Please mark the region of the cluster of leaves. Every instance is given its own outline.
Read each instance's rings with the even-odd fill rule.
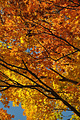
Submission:
[[[79,0],[0,0],[0,7],[1,10],[0,15],[0,47],[0,91],[2,94],[1,98],[1,102],[7,107],[9,101],[13,101],[13,106],[17,105],[18,106],[20,102],[23,109],[25,109],[23,114],[27,116],[27,119],[35,120],[40,119],[45,120],[56,120],[57,118],[62,119],[61,114],[62,111],[73,110],[74,114],[71,119],[75,118],[79,120],[80,114],[80,71],[79,73],[80,67],[80,11],[80,4]]]
[[[14,115],[11,116],[10,114],[7,114],[7,110],[2,110],[4,109],[0,108],[0,120],[11,120],[11,118],[14,118]]]

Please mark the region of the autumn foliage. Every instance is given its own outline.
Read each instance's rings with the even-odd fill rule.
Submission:
[[[27,120],[53,120],[62,119],[62,111],[67,111],[71,110],[74,114],[72,116],[70,120],[74,119],[78,120],[80,117],[80,1],[78,0],[1,0],[0,3],[0,91],[2,95],[1,97],[1,101],[7,108],[9,101],[13,101],[13,106],[17,105],[18,106],[20,102],[24,110],[23,115],[27,115]]]
[[[8,114],[7,115],[7,111],[2,109],[1,107],[0,109],[0,120],[11,120],[11,118],[14,118],[14,115],[10,116],[12,115]]]

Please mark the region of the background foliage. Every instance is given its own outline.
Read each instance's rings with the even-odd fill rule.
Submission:
[[[0,3],[0,60],[0,91],[2,94],[1,98],[1,102],[6,106],[4,107],[9,107],[8,105],[9,101],[13,101],[13,106],[17,105],[18,106],[20,102],[24,110],[23,115],[26,115],[28,120],[40,120],[38,119],[45,120],[51,120],[62,119],[61,112],[71,110],[75,113],[70,120],[75,119],[80,119],[80,4],[79,0],[22,0],[1,0]],[[7,115],[5,111],[1,108],[0,112],[3,111]]]

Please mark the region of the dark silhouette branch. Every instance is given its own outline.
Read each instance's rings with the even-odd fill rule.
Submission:
[[[31,20],[27,21],[28,22],[31,24],[31,23],[35,24],[33,25],[36,26],[36,24],[42,26],[46,31],[47,29],[50,34],[51,35],[65,42],[70,46],[77,50],[78,51],[80,51],[80,49],[76,47],[71,44],[65,39],[57,35],[53,34],[53,32],[48,28],[44,26],[37,22],[35,22]],[[20,12],[20,16],[22,20],[26,23],[27,22],[26,21],[21,14],[21,10]]]
[[[68,56],[73,54],[79,51],[77,50],[73,52],[65,55],[54,61],[56,61],[56,62],[65,57],[69,57]],[[71,59],[72,59],[72,58],[71,57]]]
[[[6,90],[9,89],[9,86],[5,86],[7,87],[1,90],[0,91],[1,92]]]
[[[70,82],[76,85],[78,85],[76,84],[80,85],[79,82],[75,81],[65,78],[61,79],[58,80],[61,81],[66,82],[64,81]]]
[[[49,91],[51,94],[52,95],[59,100],[60,100],[68,107],[75,113],[80,117],[80,113],[72,106],[66,101],[59,96],[54,90],[44,83],[33,73],[29,70],[28,69],[23,60],[24,66],[25,66],[27,71],[31,74],[37,79],[38,79],[41,84],[42,82],[42,86],[43,85],[51,91]],[[12,71],[14,71],[14,72],[19,74],[27,78],[37,84],[35,85],[29,85],[31,86],[28,85],[24,86],[25,88],[27,87],[30,88],[35,89],[33,88],[39,87],[37,83],[30,78],[17,71],[12,69],[1,63],[0,64],[1,65]],[[11,86],[6,86],[8,87],[3,90],[5,90],[9,88],[9,87],[19,87],[18,86],[13,85],[9,85]],[[46,94],[41,91],[41,90],[37,90],[43,93],[45,96]],[[23,88],[23,87],[22,85],[21,87],[20,85],[19,88]],[[56,72],[57,73],[59,74],[60,73]],[[2,89],[1,91],[3,91]],[[51,69],[52,71],[52,68]],[[54,69],[54,71],[55,71],[55,70]],[[62,75],[60,75],[60,76],[61,76]],[[47,97],[47,96],[46,95],[46,97]],[[50,96],[49,95],[49,97],[50,97]]]
[[[40,81],[43,85],[46,86],[48,89],[45,88],[46,88],[40,85],[37,83],[35,81],[27,76],[17,71],[17,70],[12,69],[1,63],[0,64],[6,68],[14,72],[19,74],[19,75],[23,76],[31,81],[36,84],[38,87],[40,87],[45,90],[45,91],[50,92],[50,90],[49,89],[50,87],[47,87],[47,85],[42,82],[35,74],[31,72],[30,70],[26,70],[31,73],[30,74],[32,74],[35,78],[38,78],[39,81]],[[16,81],[13,82],[16,82],[17,84],[21,86],[21,84]],[[9,78],[9,80],[14,81]],[[29,69],[27,68],[27,69]],[[26,66],[27,67],[27,66]]]
[[[52,89],[50,87],[40,80],[40,78],[38,78],[36,74],[35,74],[27,68],[27,67],[23,60],[22,59],[24,66],[25,66],[27,71],[37,79],[38,79],[38,81],[44,85],[46,87],[50,89]]]
[[[51,68],[48,68],[51,70],[56,73],[63,78],[58,80],[61,81],[65,81],[70,82],[76,85],[78,84],[79,86],[79,82],[71,80],[67,78],[66,78],[63,76],[58,72]]]
[[[50,99],[59,99],[57,98],[51,97],[47,95],[43,92],[36,88],[34,88],[45,96]]]
[[[1,61],[10,66],[13,67],[24,70],[25,70],[27,69],[23,68],[10,64],[6,62],[0,58],[0,62]]]

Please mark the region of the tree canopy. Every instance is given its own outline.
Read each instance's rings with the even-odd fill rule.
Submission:
[[[23,115],[27,115],[27,120],[53,120],[62,119],[62,111],[73,111],[74,114],[72,115],[70,120],[74,119],[78,120],[80,117],[80,1],[78,0],[1,0],[0,3],[0,88],[1,96],[0,100],[6,107],[10,107],[8,105],[9,101],[13,101],[13,106],[17,105],[18,106],[20,102],[24,110]],[[8,115],[4,112],[6,116]]]

